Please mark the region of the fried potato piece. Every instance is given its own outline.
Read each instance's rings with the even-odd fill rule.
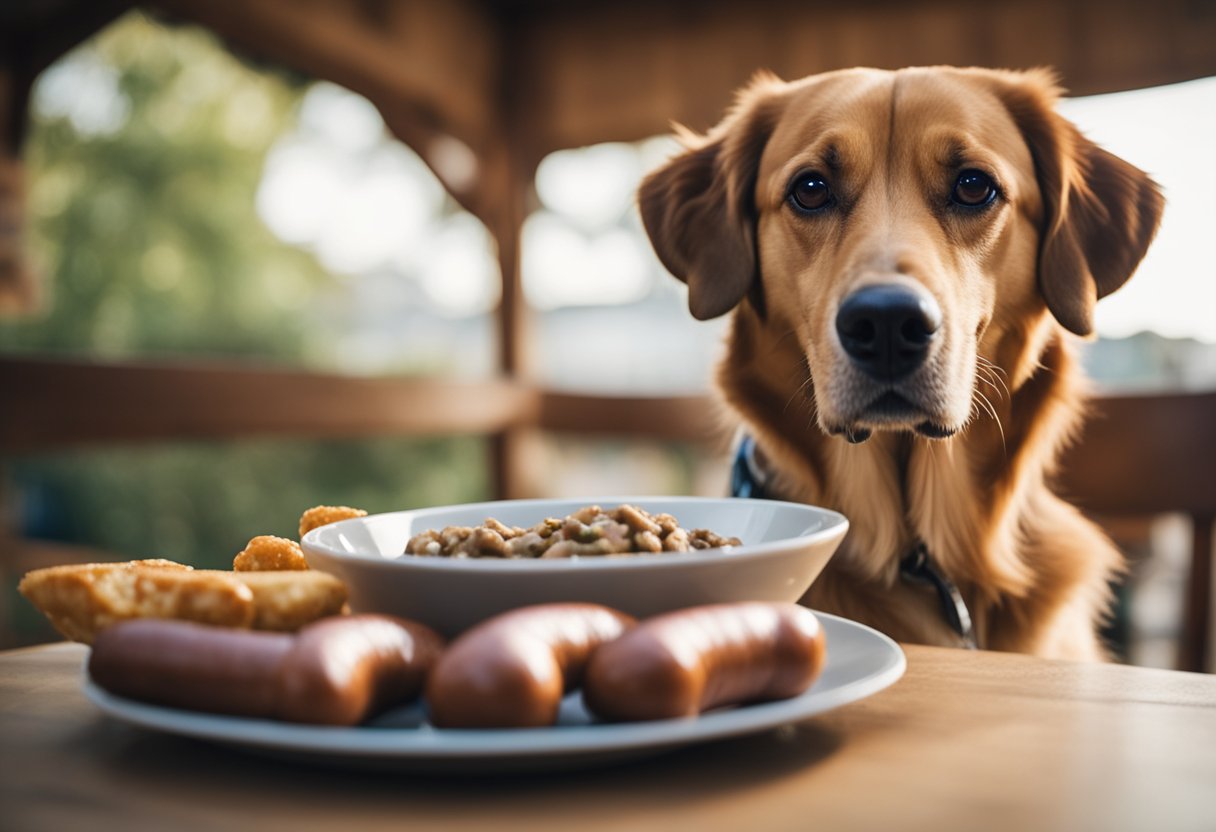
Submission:
[[[174,618],[227,627],[248,627],[255,621],[254,592],[230,573],[196,571],[187,566],[164,560],[145,560],[122,563],[67,565],[35,570],[23,577],[18,590],[44,613],[59,632],[69,639],[91,644],[96,633],[117,621],[135,618]]]
[[[308,570],[309,566],[298,543],[289,539],[268,535],[253,537],[243,550],[234,557],[233,570],[239,572],[295,570]]]
[[[299,537],[303,538],[305,534],[313,529],[339,521],[368,515],[366,511],[345,506],[316,506],[305,511],[300,519],[299,528]]]
[[[253,629],[293,632],[320,618],[341,613],[347,599],[347,587],[341,580],[325,572],[310,570],[306,572],[296,571],[268,571],[231,573],[252,592],[254,610]]]

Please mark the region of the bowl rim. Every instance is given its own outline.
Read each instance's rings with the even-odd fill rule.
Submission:
[[[753,498],[645,495],[503,500],[426,507],[374,514],[340,521],[311,530],[300,540],[304,552],[343,563],[354,563],[388,570],[493,573],[552,573],[631,569],[656,569],[754,559],[785,552],[792,544],[813,545],[844,537],[850,526],[848,518],[835,510],[809,504],[786,501]],[[319,536],[342,531],[342,527],[365,524],[378,518],[409,514],[414,515],[454,510],[485,511],[506,505],[525,508],[531,505],[571,504],[576,506],[597,505],[643,504],[647,502],[661,502],[692,505],[719,502],[740,502],[785,508],[823,516],[828,522],[824,527],[808,534],[759,543],[708,550],[544,559],[540,558],[457,558],[409,555],[389,557],[373,553],[344,551],[321,541]]]

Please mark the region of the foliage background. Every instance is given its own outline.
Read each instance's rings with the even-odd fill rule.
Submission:
[[[304,87],[302,81],[245,65],[202,30],[162,27],[136,12],[110,27],[66,58],[86,62],[117,84],[127,111],[98,125],[33,108],[26,148],[33,255],[49,291],[42,312],[24,321],[0,321],[0,351],[77,354],[108,357],[221,356],[299,365],[329,349],[333,336],[317,313],[318,299],[341,288],[310,254],[275,239],[255,213],[254,198],[266,154],[277,136],[292,126]],[[488,492],[485,443],[475,439],[300,442],[186,443],[0,459],[0,486],[9,525],[24,536],[84,544],[127,557],[165,557],[199,566],[224,567],[250,536],[268,533],[294,537],[300,511],[314,504],[350,504],[372,511],[482,499]],[[51,634],[9,585],[18,640],[29,641]]]

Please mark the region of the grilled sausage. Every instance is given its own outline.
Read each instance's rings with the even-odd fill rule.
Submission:
[[[618,637],[635,623],[633,617],[597,604],[543,604],[511,611],[487,620],[455,640],[436,666],[428,681],[426,696],[433,725],[466,728],[538,727],[555,724],[563,693],[578,686],[588,658],[596,647]]]
[[[222,628],[171,620],[143,619],[118,623],[99,633],[89,661],[89,674],[98,685],[117,695],[174,707],[218,713],[329,725],[354,725],[386,707],[415,698],[443,648],[443,639],[429,628],[414,622],[378,614],[325,618],[293,635]]]
[[[435,631],[417,622],[381,615],[361,615],[324,619],[301,630],[279,669],[278,680],[280,695],[280,717],[288,721],[323,724],[354,725],[390,706],[416,698],[422,691],[427,677],[442,653],[446,642]]]
[[[598,649],[588,662],[582,696],[587,707],[600,718],[619,721],[646,720],[692,716],[718,706],[793,697],[809,687],[821,671],[826,653],[825,638],[814,613],[794,603],[753,603],[717,604],[683,610],[648,619],[619,639]]]

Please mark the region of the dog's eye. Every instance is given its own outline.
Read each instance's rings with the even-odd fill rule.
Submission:
[[[968,207],[979,207],[989,204],[996,196],[997,190],[993,181],[987,174],[977,170],[966,170],[961,173],[956,181],[951,197],[954,203]]]
[[[790,198],[796,207],[805,211],[816,211],[828,205],[832,198],[832,193],[829,186],[823,178],[816,174],[805,174],[796,178],[792,184]]]

